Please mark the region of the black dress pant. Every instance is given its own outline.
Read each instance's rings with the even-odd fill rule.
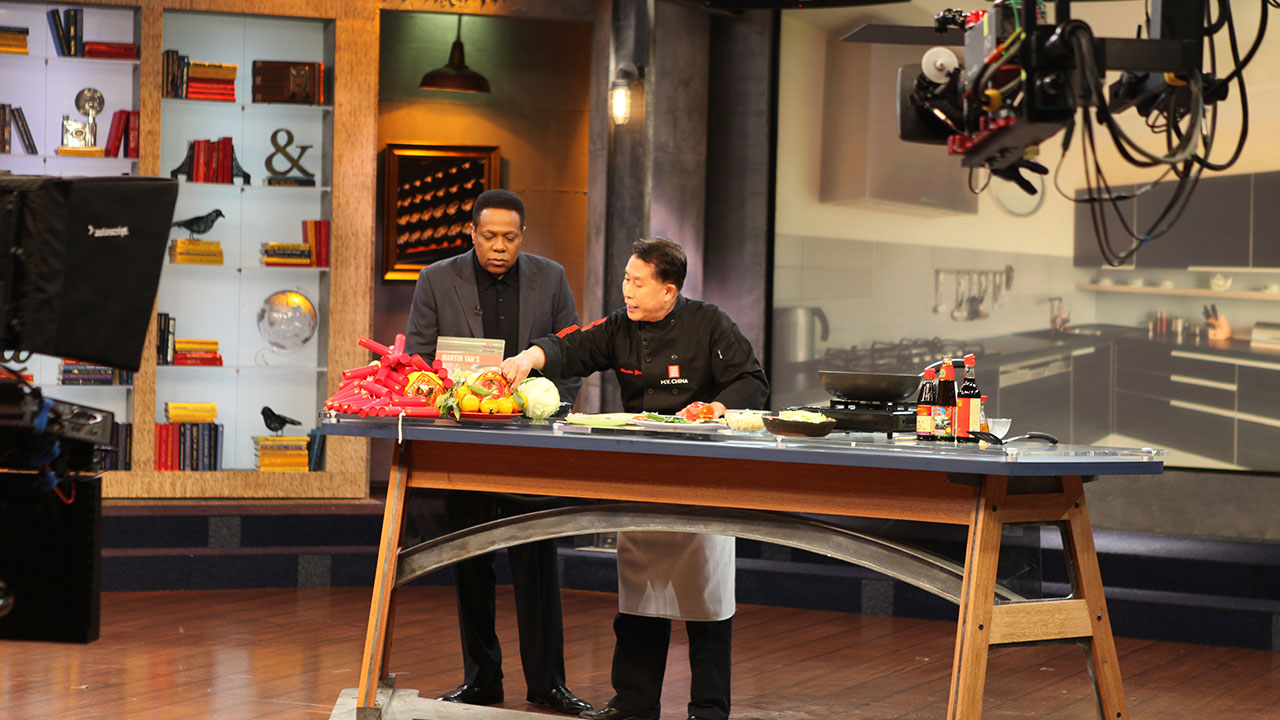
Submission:
[[[547,540],[508,548],[519,634],[520,655],[529,693],[544,694],[557,686],[565,684],[563,626],[557,553],[554,541]],[[453,565],[466,684],[490,686],[502,681],[502,654],[495,628],[495,555],[491,553]],[[547,507],[521,502],[517,497],[465,491],[447,491],[443,501],[451,531]]]
[[[660,717],[660,699],[671,632],[670,619],[617,613],[614,623],[616,642],[612,666],[612,681],[616,694],[608,705],[631,715],[656,719]],[[714,622],[685,621],[688,636],[691,677],[689,715],[706,720],[728,720],[730,709],[732,618]]]

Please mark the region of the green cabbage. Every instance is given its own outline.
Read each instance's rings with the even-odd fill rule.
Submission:
[[[544,377],[527,378],[519,387],[519,392],[525,399],[524,415],[532,419],[545,419],[558,410],[560,403],[560,395],[556,386],[548,379]]]

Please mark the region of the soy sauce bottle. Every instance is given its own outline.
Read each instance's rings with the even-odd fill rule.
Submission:
[[[977,431],[981,429],[981,396],[976,379],[976,356],[968,353],[963,360],[963,380],[959,386],[957,394],[957,409],[955,427],[955,437],[958,442],[976,442],[976,438],[970,435],[971,431]]]
[[[953,367],[948,357],[940,368],[942,375],[938,382],[937,396],[933,410],[935,440],[942,441],[953,441],[955,437],[954,433],[957,399],[957,393]]]
[[[937,394],[937,386],[935,378],[935,372],[933,368],[929,368],[924,371],[924,379],[921,385],[917,401],[916,428],[916,435],[918,441],[935,441],[933,412]]]

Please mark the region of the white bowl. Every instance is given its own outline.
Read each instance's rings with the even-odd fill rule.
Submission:
[[[1010,428],[1012,420],[1009,418],[989,418],[987,420],[989,431],[996,436],[1002,439],[1006,436]]]

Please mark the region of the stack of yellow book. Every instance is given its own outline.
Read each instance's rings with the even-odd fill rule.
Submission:
[[[307,472],[309,468],[308,437],[304,436],[255,436],[254,439],[258,470],[262,472]]]
[[[281,265],[310,266],[314,264],[314,257],[311,245],[302,243],[289,243],[270,242],[261,244],[260,249],[263,265]]]
[[[172,264],[190,264],[223,265],[223,252],[220,242],[190,239],[173,239],[169,247],[169,259]]]
[[[56,154],[60,156],[91,157],[106,157],[105,147],[97,146],[84,147],[59,145],[56,149]]]
[[[28,55],[28,42],[29,28],[13,26],[0,26],[0,53]]]
[[[219,352],[219,341],[215,339],[175,338],[175,352]]]
[[[209,402],[165,402],[166,422],[171,423],[214,423],[217,419],[217,403]]]

